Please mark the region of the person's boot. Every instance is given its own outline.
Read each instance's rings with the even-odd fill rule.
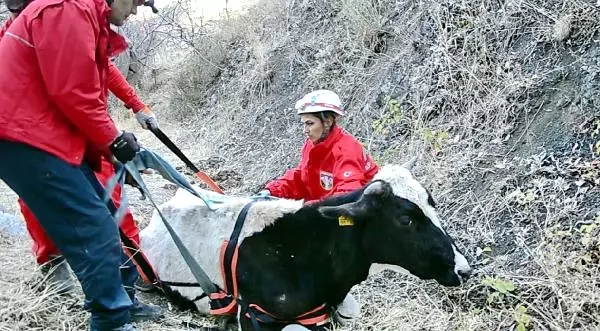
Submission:
[[[130,308],[132,322],[153,321],[161,320],[164,316],[163,309],[155,305],[142,303],[138,299],[134,299],[133,305],[131,309]]]
[[[137,331],[137,328],[131,323],[127,323],[123,325],[122,326],[110,329],[110,331]],[[99,331],[98,329],[90,327],[89,331]]]
[[[65,294],[70,293],[75,290],[76,281],[71,272],[67,262],[63,256],[56,256],[51,258],[51,260],[44,264],[40,267],[42,274],[46,277],[45,282],[52,287],[54,287],[59,294]]]
[[[309,331],[310,329],[298,324],[290,324],[286,326],[280,331]]]
[[[111,331],[137,331],[136,327],[132,324],[130,323],[128,323],[120,327],[112,329]]]
[[[142,278],[143,277],[138,277],[135,282],[134,285],[135,289],[141,292],[148,293],[153,292],[157,289],[153,285],[145,282]]]
[[[342,326],[347,326],[354,320],[359,317],[360,313],[360,306],[352,294],[348,293],[341,304],[337,308],[334,314],[334,320]]]

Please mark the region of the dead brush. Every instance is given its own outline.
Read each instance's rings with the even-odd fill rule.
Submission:
[[[28,243],[30,242],[23,237],[17,238],[13,237],[2,243],[2,257],[0,261],[0,267],[3,271],[0,281],[0,330],[68,330],[85,329],[87,325],[87,315],[81,308],[81,297],[59,296],[54,288],[43,283],[41,275],[37,269],[32,258],[23,258],[30,255]]]

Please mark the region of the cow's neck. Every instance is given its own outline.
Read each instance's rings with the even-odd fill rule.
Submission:
[[[315,208],[304,208],[293,214],[284,216],[273,225],[261,232],[244,239],[240,251],[238,271],[241,292],[254,297],[247,299],[258,301],[257,304],[275,305],[266,309],[283,309],[279,313],[299,313],[325,302],[332,305],[339,304],[352,286],[367,278],[370,265],[362,249],[362,230],[360,226],[340,226],[337,220],[323,218]],[[277,299],[286,296],[286,305],[276,305]],[[268,284],[269,290],[259,289]]]

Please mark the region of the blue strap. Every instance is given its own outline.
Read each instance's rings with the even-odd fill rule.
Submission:
[[[204,292],[208,294],[216,292],[217,288],[204,271],[196,260],[185,246],[177,234],[166,219],[154,201],[148,189],[139,172],[137,167],[129,161],[123,166],[126,170],[140,186],[142,190],[157,212],[183,258],[194,277]]]
[[[120,227],[123,220],[125,216],[127,210],[128,200],[125,190],[123,189],[126,175],[126,170],[121,164],[115,174],[109,180],[105,188],[103,199],[104,204],[106,205],[112,197],[112,194],[115,188],[117,183],[119,183],[121,188],[121,195],[120,204],[114,215],[115,221],[119,227]]]

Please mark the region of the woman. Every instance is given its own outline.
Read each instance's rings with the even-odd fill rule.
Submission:
[[[265,189],[259,194],[291,199],[303,199],[308,203],[335,195],[352,191],[360,188],[370,181],[377,172],[379,168],[370,155],[365,152],[361,144],[352,136],[341,129],[337,124],[337,120],[345,114],[338,95],[330,90],[316,90],[306,95],[296,103],[295,107],[304,127],[304,132],[307,138],[301,153],[301,159],[297,167],[289,170],[280,178],[268,183]]]
[[[341,129],[337,124],[337,120],[345,114],[338,95],[330,90],[316,90],[306,95],[296,103],[295,107],[303,123],[306,140],[301,153],[301,159],[297,167],[286,172],[283,177],[270,182],[266,186],[259,194],[265,196],[269,195],[282,198],[295,199],[304,199],[306,203],[311,203],[331,196],[348,192],[359,189],[372,180],[379,168],[370,155],[365,152],[361,144],[352,136]],[[344,325],[359,315],[360,309],[359,305],[352,295],[348,294],[336,310],[335,317],[340,324]]]

